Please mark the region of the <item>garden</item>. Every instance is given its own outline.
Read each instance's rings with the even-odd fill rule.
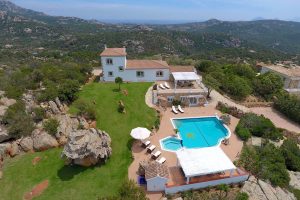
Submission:
[[[131,129],[140,126],[152,128],[156,119],[156,114],[154,110],[146,106],[145,101],[145,93],[152,83],[138,83],[122,84],[120,92],[116,83],[107,83],[103,84],[97,83],[93,83],[84,86],[79,93],[78,98],[70,107],[70,112],[74,114],[80,111],[77,109],[76,102],[86,102],[94,107],[97,123],[97,128],[107,131],[112,139],[112,156],[105,165],[86,168],[75,166],[65,166],[63,161],[60,157],[62,149],[58,148],[42,152],[25,154],[6,160],[3,169],[4,175],[0,183],[1,198],[6,199],[22,199],[24,194],[29,191],[36,185],[45,180],[49,180],[49,186],[37,199],[72,199],[74,200],[93,199],[116,196],[120,195],[120,191],[123,182],[127,179],[128,167],[132,160],[131,155],[131,139],[129,134]],[[121,99],[126,109],[126,114],[118,112],[118,103]],[[40,158],[38,163],[33,164],[33,160],[37,157]],[[123,90],[127,91],[125,96]]]

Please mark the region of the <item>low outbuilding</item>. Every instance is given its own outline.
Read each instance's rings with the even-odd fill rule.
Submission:
[[[168,182],[169,174],[167,166],[164,165],[157,162],[153,162],[146,166],[145,167],[145,177],[147,184],[147,191],[165,191],[165,187],[167,182]]]

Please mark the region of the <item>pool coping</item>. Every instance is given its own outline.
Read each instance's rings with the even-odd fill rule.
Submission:
[[[173,120],[180,119],[188,119],[205,118],[217,118],[221,124],[222,125],[223,125],[228,132],[228,134],[227,136],[220,139],[216,145],[212,146],[211,147],[215,147],[217,146],[219,147],[224,139],[229,139],[231,136],[231,131],[227,125],[221,122],[221,120],[217,114],[216,115],[210,116],[204,116],[188,117],[170,118],[171,123],[173,127],[173,129],[177,129],[177,128],[174,123]],[[175,152],[177,151],[167,150],[165,149],[162,144],[162,140],[167,139],[165,138],[175,137],[173,136],[169,136],[164,138],[163,138],[159,140],[161,147],[161,149],[167,151],[171,152]],[[198,147],[194,148],[188,148],[191,149],[208,148],[210,148],[208,147]],[[182,139],[181,138],[179,134],[178,134],[176,135],[178,136],[174,138]],[[179,151],[181,149],[180,147]],[[183,146],[182,148],[184,148]]]

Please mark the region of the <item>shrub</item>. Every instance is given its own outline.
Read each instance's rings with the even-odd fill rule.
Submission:
[[[276,93],[280,91],[283,87],[284,84],[283,83],[282,78],[278,75],[271,72],[267,72],[269,73],[266,73],[257,77],[258,78],[253,81],[254,89],[255,87],[255,92],[263,97],[268,100]]]
[[[23,102],[22,101],[18,101],[18,102],[8,108],[2,120],[4,124],[8,126],[8,131],[10,135],[14,138],[21,138],[19,137],[30,135],[34,129],[34,125],[32,119],[25,111],[25,106]]]
[[[59,123],[56,119],[52,118],[48,120],[43,123],[43,126],[46,131],[51,135],[55,135],[57,132],[57,128],[58,130]]]
[[[300,171],[300,151],[299,147],[298,147],[296,142],[290,139],[286,139],[288,140],[285,140],[280,148],[282,152],[285,159],[285,162],[287,169],[294,171]]]
[[[250,133],[249,129],[242,127],[241,124],[238,124],[235,130],[236,134],[238,135],[240,139],[246,141],[251,137],[251,133]]]
[[[5,93],[8,98],[19,99],[21,98],[24,91],[22,88],[10,85],[9,86],[5,88]]]
[[[242,100],[248,96],[252,93],[252,88],[248,81],[236,75],[228,75],[222,83],[223,84],[219,87],[221,88],[235,99],[240,100]]]
[[[85,101],[81,99],[79,100],[77,100],[74,104],[75,108],[78,110],[77,114],[86,118],[86,119],[95,120],[96,118],[96,112],[92,103]]]
[[[290,179],[289,174],[285,165],[285,159],[281,153],[280,149],[276,148],[273,144],[269,143],[263,147],[260,153],[260,158],[261,166],[262,166],[260,170],[262,178],[264,179],[268,179],[273,185],[277,186],[284,187],[288,186]]]
[[[285,115],[290,119],[298,123],[300,123],[300,100],[298,97],[291,95],[288,94],[284,92],[283,92],[276,95],[276,100],[275,98],[274,105],[275,109],[276,109]]]
[[[45,117],[46,114],[44,109],[40,107],[37,107],[33,109],[33,118],[34,122],[38,123],[38,122],[42,121]]]
[[[128,200],[136,199],[141,200],[146,200],[148,199],[145,194],[144,190],[140,187],[137,186],[134,181],[130,180],[126,180],[122,185],[119,191],[119,198],[117,199]]]
[[[241,166],[253,174],[258,174],[260,170],[260,158],[258,153],[254,147],[252,146],[244,145],[240,155],[239,161],[238,159],[237,164],[239,166]]]
[[[235,198],[235,200],[248,200],[249,199],[249,195],[247,193],[243,192],[239,192]]]
[[[213,66],[213,62],[209,61],[200,61],[202,62],[197,62],[195,66],[195,68],[199,71],[203,72],[207,72],[210,67]]]
[[[80,86],[79,82],[76,80],[65,80],[59,87],[58,92],[58,96],[62,101],[71,102],[75,100],[77,96],[76,95],[76,94],[79,90]]]
[[[241,119],[237,127],[237,134],[239,134],[239,129],[244,128],[248,129],[252,136],[253,135],[258,137],[262,137],[267,138],[273,140],[277,140],[283,137],[280,131],[274,125],[271,121],[263,116],[259,116],[253,113],[246,113]],[[245,134],[245,131],[244,130],[241,132]]]

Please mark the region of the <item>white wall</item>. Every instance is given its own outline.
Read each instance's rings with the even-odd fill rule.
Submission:
[[[243,182],[247,180],[248,180],[249,175],[244,175],[242,176],[233,177],[219,180],[217,180],[211,181],[185,185],[170,187],[166,187],[165,192],[167,194],[173,194],[179,192],[186,191],[194,189],[199,189],[222,184],[227,184]]]
[[[165,186],[168,180],[166,178],[158,177],[153,177],[155,178],[148,179],[147,182],[147,191],[165,191]]]
[[[126,62],[126,56],[121,56],[117,57],[101,57],[101,62],[103,70],[104,77],[104,81],[114,81],[116,77],[120,76],[121,78],[121,73],[125,73],[119,71],[119,67],[122,66],[125,70]],[[113,64],[111,65],[107,65],[106,63],[106,59],[107,59],[109,58],[113,59]],[[113,77],[109,77],[108,74],[109,71],[112,71],[113,73]]]
[[[120,74],[124,81],[135,82],[149,82],[160,81],[169,80],[170,74],[169,69],[139,69],[137,70],[127,69],[121,74]],[[137,77],[136,75],[137,71],[143,71],[144,73],[144,77]],[[156,72],[158,71],[163,71],[163,76],[161,77],[156,77]]]
[[[103,80],[106,81],[111,82],[115,81],[116,76],[117,77],[122,77],[123,81],[134,82],[149,82],[160,81],[169,80],[170,74],[170,73],[169,69],[126,69],[126,56],[122,56],[118,57],[101,57],[101,61],[103,70],[103,75],[104,73]],[[137,71],[143,71],[144,73],[144,77],[137,77],[136,75]],[[107,59],[109,58],[113,59],[113,64],[111,65],[107,65],[106,63],[106,59]],[[163,71],[163,76],[161,77],[156,77],[156,72],[158,71]],[[119,71],[119,70],[120,65],[124,67],[124,71]],[[113,72],[113,76],[111,77],[108,76],[108,72],[111,72],[109,71]]]

